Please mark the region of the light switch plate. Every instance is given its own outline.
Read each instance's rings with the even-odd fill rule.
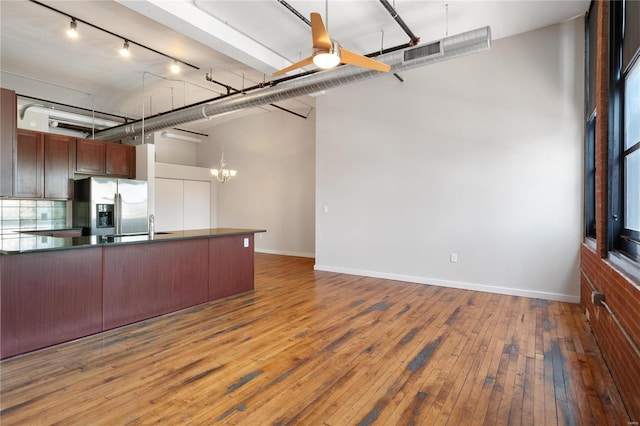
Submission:
[[[249,247],[249,238],[244,238],[244,247],[247,248]]]

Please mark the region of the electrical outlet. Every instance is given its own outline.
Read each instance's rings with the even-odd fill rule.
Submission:
[[[451,253],[450,256],[450,262],[453,263],[457,263],[458,259],[457,253]]]
[[[249,247],[249,238],[244,238],[244,247],[247,248]]]
[[[605,297],[604,293],[599,292],[594,290],[595,291],[592,291],[591,299],[594,306],[602,306],[605,299]]]

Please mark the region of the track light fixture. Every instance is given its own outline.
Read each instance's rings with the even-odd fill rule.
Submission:
[[[120,51],[120,55],[124,57],[129,57],[130,55],[129,48],[129,44],[127,40],[125,40],[122,48]]]
[[[72,38],[76,38],[78,37],[77,28],[77,23],[75,18],[70,18],[72,19],[70,23],[69,29],[67,31],[67,35]]]
[[[180,73],[180,67],[177,61],[174,60],[170,67],[170,69],[172,73],[176,74]]]
[[[126,55],[122,52],[127,49],[130,44],[132,44],[150,51],[169,59],[173,61],[178,70],[173,72],[179,72],[180,68],[179,63],[185,65],[194,69],[199,70],[200,68],[187,62],[183,61],[140,43],[133,41],[111,31],[70,15],[67,13],[36,0],[30,0],[31,3],[38,5],[62,15],[63,15],[71,19],[70,27],[67,32],[69,36],[74,38],[78,37],[77,28],[77,22],[80,22],[85,25],[93,28],[125,41],[123,48],[120,52],[124,57]]]

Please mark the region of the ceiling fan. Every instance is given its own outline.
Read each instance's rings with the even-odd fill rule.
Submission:
[[[312,33],[313,51],[311,56],[283,69],[274,72],[273,75],[277,76],[302,67],[313,64],[323,69],[330,69],[342,63],[371,69],[383,72],[389,72],[391,67],[387,64],[375,60],[343,48],[337,41],[330,38],[320,14],[316,12],[312,12],[310,16]]]

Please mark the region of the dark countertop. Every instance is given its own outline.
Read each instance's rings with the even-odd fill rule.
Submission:
[[[13,232],[0,235],[0,254],[7,255],[38,252],[97,247],[105,247],[123,245],[148,243],[201,238],[210,238],[239,235],[244,235],[265,232],[267,230],[234,228],[213,228],[211,229],[204,229],[180,231],[174,231],[166,233],[157,232],[153,238],[146,234],[141,234],[106,237],[94,236],[72,237],[54,237],[37,235],[21,232]]]

